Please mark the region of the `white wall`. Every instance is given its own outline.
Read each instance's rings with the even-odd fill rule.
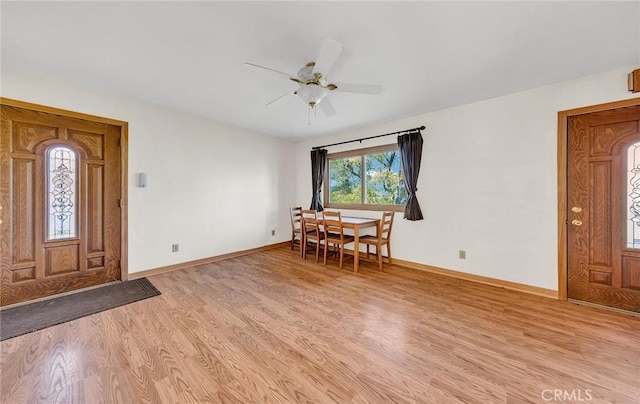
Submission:
[[[99,93],[76,87],[71,84],[2,67],[2,93],[3,97],[121,120],[129,122],[129,273],[252,248],[287,240],[290,235],[288,207],[294,203],[295,185],[290,173],[295,169],[293,143],[214,122],[200,117],[158,107],[126,98]],[[148,188],[136,188],[136,173],[148,172]],[[172,243],[180,243],[180,252],[171,253]],[[271,229],[276,229],[276,237],[271,236]]]
[[[397,214],[393,234],[394,257],[409,261],[557,290],[557,197],[556,184],[557,111],[634,97],[626,89],[626,76],[633,67],[375,126],[360,130],[297,144],[231,127],[195,116],[157,107],[130,99],[89,91],[67,83],[3,68],[1,93],[4,97],[129,121],[129,273],[260,246],[287,240],[289,235],[288,205],[309,206],[311,195],[309,152],[312,146],[380,134],[423,125],[427,125],[418,195],[426,220],[416,222],[402,221],[402,214]],[[331,152],[394,142],[394,136],[332,148]],[[149,188],[135,188],[135,173],[149,173]],[[378,217],[380,212],[345,211],[349,214]],[[238,223],[237,218],[250,210],[253,219]],[[457,259],[459,249],[467,250],[467,261]],[[171,243],[180,243],[181,252],[171,253]],[[276,229],[276,237],[270,237],[270,229]]]
[[[558,111],[635,97],[625,89],[627,74],[634,69],[630,67],[606,73],[375,126],[352,132],[297,144],[297,202],[307,206],[311,199],[310,148],[315,146],[391,132],[425,125],[423,156],[417,194],[426,220],[411,222],[402,219],[402,213],[396,214],[392,238],[393,256],[400,259],[549,289],[557,290],[557,115]],[[393,136],[329,148],[329,153],[351,149],[393,143],[397,140]],[[344,211],[353,215],[378,217],[381,213],[368,211]],[[458,260],[458,250],[467,250],[467,260]]]

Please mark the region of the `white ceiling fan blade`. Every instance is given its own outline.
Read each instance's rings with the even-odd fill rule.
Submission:
[[[256,68],[267,70],[284,75],[290,78],[295,76],[288,73],[284,72],[274,69],[262,66],[247,62],[243,63],[244,66],[250,66]]]
[[[336,91],[354,93],[363,94],[376,95],[380,94],[382,90],[382,86],[378,85],[365,84],[351,83],[338,83],[334,83],[337,87]]]
[[[293,93],[292,91],[289,91],[274,99],[266,104],[264,105],[267,106],[268,106],[273,103],[277,101],[290,94],[294,94]]]
[[[320,101],[319,106],[327,117],[336,115],[336,112],[333,106],[329,101],[326,97]]]
[[[313,69],[313,73],[318,72],[322,74],[325,79],[344,48],[339,42],[332,40],[326,39],[323,44]]]

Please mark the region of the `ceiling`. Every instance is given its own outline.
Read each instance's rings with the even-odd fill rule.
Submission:
[[[159,105],[204,116],[228,124],[297,141],[325,134],[338,133],[623,67],[640,64],[640,2],[279,2],[1,2],[2,65],[67,79],[91,89],[124,95]],[[376,96],[333,92],[329,97],[338,114],[327,118],[320,110],[308,117],[308,107],[293,93],[270,105],[265,104],[288,91],[292,93],[298,86],[280,74],[243,66],[246,61],[294,74],[308,62],[315,60],[325,38],[341,42],[345,49],[328,76],[329,80],[383,85],[382,93]]]

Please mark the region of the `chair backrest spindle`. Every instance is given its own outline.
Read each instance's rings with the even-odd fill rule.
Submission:
[[[298,206],[296,207],[291,207],[290,210],[290,215],[292,230],[294,232],[302,227],[301,226],[302,207]]]
[[[315,234],[319,234],[319,225],[317,215],[317,210],[301,210],[301,225],[303,234],[307,235],[311,233],[315,232]]]
[[[323,224],[324,230],[326,237],[339,235],[341,239],[343,239],[344,233],[342,224],[341,213],[338,211],[328,211],[324,210],[323,213]]]
[[[385,240],[390,238],[393,222],[394,216],[394,212],[383,212],[382,219],[380,225],[380,235],[381,239]]]

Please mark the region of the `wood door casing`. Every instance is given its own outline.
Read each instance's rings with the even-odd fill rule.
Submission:
[[[0,304],[4,306],[121,279],[121,152],[120,147],[121,127],[109,124],[6,105],[2,105],[2,139],[0,145],[0,188],[3,211],[2,238],[0,245],[2,270]],[[47,237],[48,182],[46,153],[54,146],[64,146],[73,150],[77,156],[75,192],[77,236],[52,240]]]
[[[625,232],[626,228],[627,179],[626,154],[629,146],[640,141],[640,105],[568,117],[567,167],[567,259],[568,297],[574,299],[632,311],[640,312],[640,249],[626,248]]]

